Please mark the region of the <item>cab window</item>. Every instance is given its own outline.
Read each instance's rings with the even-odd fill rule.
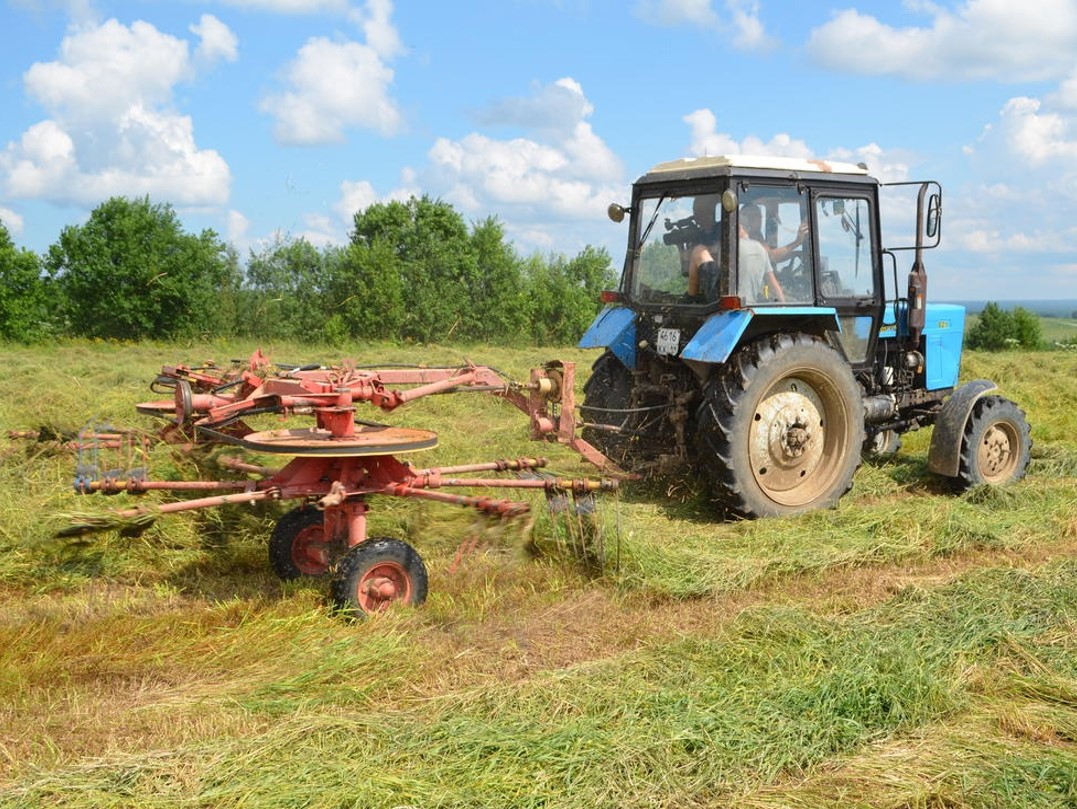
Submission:
[[[814,299],[812,259],[808,234],[808,200],[806,188],[793,186],[773,187],[763,185],[747,185],[739,196],[738,227],[738,294],[747,305],[774,303],[812,303]]]
[[[873,229],[871,225],[869,201],[863,198],[845,198],[823,197],[816,201],[816,236],[818,248],[820,289],[821,296],[826,299],[875,298],[875,287]]]

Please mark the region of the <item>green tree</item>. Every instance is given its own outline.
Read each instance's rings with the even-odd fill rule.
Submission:
[[[45,266],[61,290],[70,331],[81,336],[124,339],[169,338],[200,333],[218,334],[231,328],[221,296],[230,297],[238,283],[234,253],[209,229],[196,236],[182,231],[177,215],[168,204],[152,204],[148,197],[132,200],[115,196],[93,210],[86,225],[64,227],[58,242],[50,247]]]
[[[324,254],[305,239],[278,238],[258,252],[251,251],[246,270],[245,287],[251,294],[246,304],[248,327],[251,332],[265,336],[295,338],[308,337],[318,332],[324,324],[324,294],[327,277]]]
[[[539,343],[550,344],[575,342],[591,322],[601,306],[599,296],[601,291],[612,287],[616,282],[608,253],[604,250],[588,246],[570,261],[560,256],[551,257],[547,263],[536,257],[530,262],[528,275],[531,333],[532,339]]]
[[[1043,346],[1043,339],[1042,328],[1039,317],[1033,313],[1021,307],[1016,307],[1012,312],[1013,324],[1013,338],[1017,340],[1019,346],[1026,349],[1037,349]]]
[[[472,226],[471,241],[479,270],[477,285],[472,293],[467,333],[468,338],[483,341],[503,341],[518,342],[525,331],[522,326],[527,316],[528,306],[521,262],[510,245],[505,242],[503,227],[496,218],[490,217]]]
[[[0,221],[0,339],[31,342],[49,332],[50,322],[46,283],[41,274],[42,269],[39,257],[31,251],[16,248],[6,227]]]
[[[463,218],[447,203],[424,196],[403,202],[378,203],[355,215],[351,243],[358,247],[387,249],[394,258],[391,267],[378,262],[377,271],[396,274],[400,277],[404,305],[400,338],[422,341],[443,341],[465,337],[474,318],[481,317],[481,312],[469,309],[471,302],[469,291],[477,286],[480,272]]]
[[[400,263],[393,249],[388,243],[379,240],[372,244],[362,243],[332,250],[326,256],[327,281],[324,299],[326,319],[323,329],[328,340],[339,340],[344,338],[390,340],[401,338],[406,315],[403,277],[400,271]]]
[[[976,324],[970,329],[966,342],[969,348],[990,351],[997,351],[1010,348],[1036,349],[1042,347],[1043,342],[1041,325],[1037,316],[1024,308],[1017,307],[1011,312],[1003,311],[995,302],[989,302],[981,313]]]
[[[981,312],[977,321],[969,331],[966,342],[970,349],[997,351],[1006,347],[1006,340],[1013,336],[1013,318],[1009,313],[1003,310],[995,302],[989,302]]]

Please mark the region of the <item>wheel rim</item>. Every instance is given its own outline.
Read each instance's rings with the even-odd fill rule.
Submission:
[[[1018,462],[1018,454],[1015,450],[1018,446],[1019,439],[1016,428],[1008,422],[997,422],[988,427],[978,448],[977,460],[984,482],[993,484],[1003,482],[1013,476]]]
[[[296,536],[292,544],[291,554],[292,562],[301,574],[308,576],[321,576],[328,572],[331,559],[331,543],[325,541],[324,527],[319,524],[304,528]]]
[[[413,582],[407,572],[401,565],[391,562],[383,562],[373,566],[361,576],[356,586],[356,599],[363,612],[376,612],[386,608],[396,601],[410,602]]]
[[[827,492],[840,470],[847,451],[848,415],[839,390],[828,377],[801,369],[777,381],[758,402],[749,432],[749,458],[756,483],[765,494],[777,503],[786,506],[800,506],[811,503]]]

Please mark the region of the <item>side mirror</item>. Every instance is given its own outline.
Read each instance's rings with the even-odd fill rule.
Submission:
[[[622,223],[628,209],[617,203],[611,203],[608,207],[607,212],[609,219],[616,223]]]
[[[941,198],[939,194],[932,194],[929,199],[925,227],[925,234],[930,239],[937,239],[941,226]]]

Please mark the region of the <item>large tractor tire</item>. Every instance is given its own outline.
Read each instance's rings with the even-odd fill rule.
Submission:
[[[851,488],[853,475],[859,465],[865,437],[861,392],[845,359],[820,338],[804,334],[785,334],[764,338],[740,348],[707,384],[698,416],[700,460],[719,506],[741,517],[790,516],[832,505]]]
[[[598,449],[617,464],[623,464],[629,456],[631,437],[630,433],[615,431],[626,429],[628,423],[632,381],[630,372],[613,353],[606,351],[593,363],[591,376],[584,386],[584,400],[581,411],[584,422],[600,425],[609,425],[617,430],[609,430],[593,427],[584,427],[581,434],[583,439]]]
[[[999,396],[989,395],[978,399],[970,414],[963,433],[958,475],[955,482],[961,489],[981,484],[1003,485],[1020,480],[1025,474],[1029,462],[1032,443],[1029,426],[1024,413],[1014,402]]]

